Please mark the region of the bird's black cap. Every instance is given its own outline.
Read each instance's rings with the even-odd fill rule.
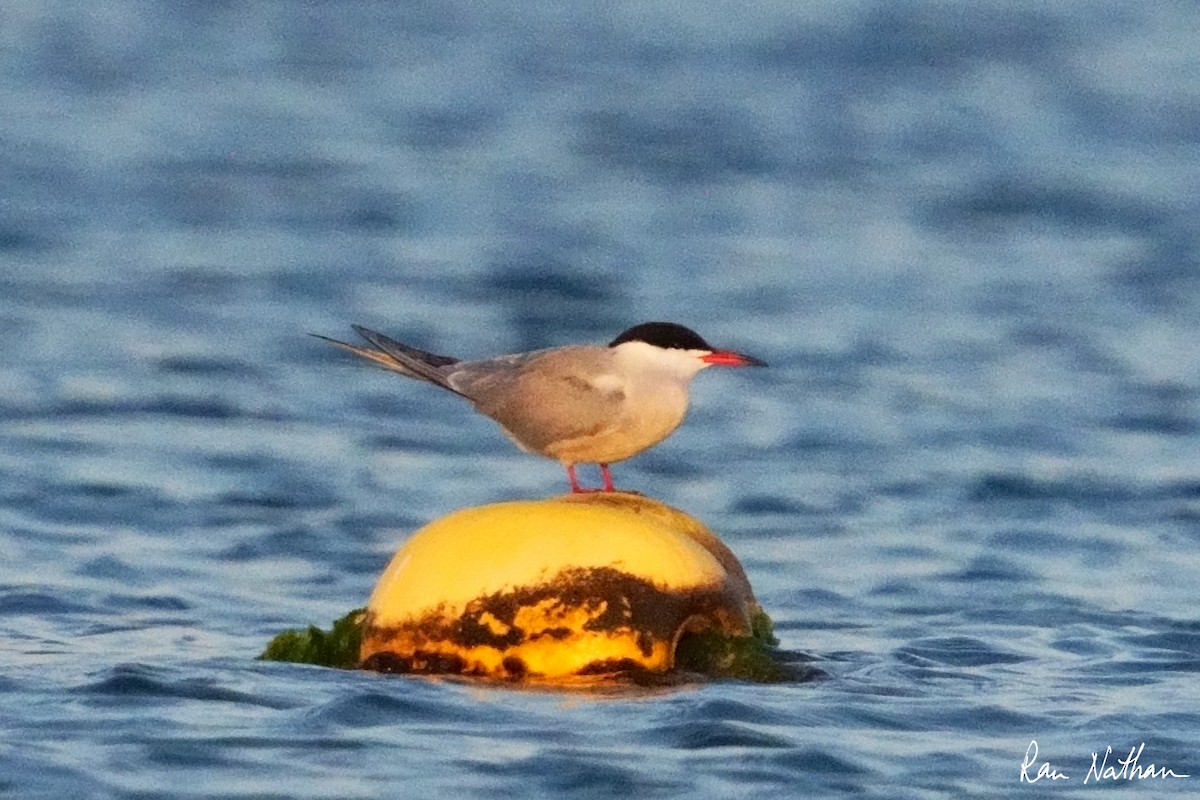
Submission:
[[[615,347],[623,343],[638,341],[666,349],[697,350],[711,351],[715,349],[698,334],[685,326],[668,322],[646,322],[627,329],[615,338],[608,346]]]

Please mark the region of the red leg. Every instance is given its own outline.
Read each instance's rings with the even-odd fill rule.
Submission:
[[[599,464],[604,484],[604,491],[609,492],[614,492],[615,489],[608,464],[603,463]]]
[[[572,493],[581,493],[585,491],[580,485],[577,478],[574,464],[568,464],[566,467]]]

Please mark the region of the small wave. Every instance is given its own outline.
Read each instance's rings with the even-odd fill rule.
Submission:
[[[153,705],[162,698],[169,698],[224,702],[278,709],[292,708],[293,704],[279,699],[230,689],[217,684],[215,680],[207,678],[173,678],[168,670],[137,664],[123,664],[104,671],[102,678],[70,689],[72,693],[87,696],[111,698],[124,698],[136,701],[145,701]]]

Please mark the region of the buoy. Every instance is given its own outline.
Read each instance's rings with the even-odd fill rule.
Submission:
[[[620,492],[576,494],[536,501],[506,502],[456,511],[425,526],[398,549],[371,596],[363,619],[359,667],[386,672],[469,675],[512,680],[563,682],[591,680],[616,673],[663,673],[675,667],[676,647],[685,633],[712,634],[736,640],[763,634],[760,624],[766,619],[734,554],[703,524],[678,509],[640,495]]]

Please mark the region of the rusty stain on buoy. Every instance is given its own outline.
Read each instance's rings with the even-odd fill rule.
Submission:
[[[597,493],[497,504],[454,512],[420,529],[395,555],[368,602],[359,661],[362,668],[391,672],[474,675],[513,680],[568,681],[637,670],[659,673],[673,668],[676,643],[684,633],[716,630],[731,637],[749,636],[754,615],[761,614],[743,570],[733,553],[703,524],[679,510],[643,496],[626,493]]]

